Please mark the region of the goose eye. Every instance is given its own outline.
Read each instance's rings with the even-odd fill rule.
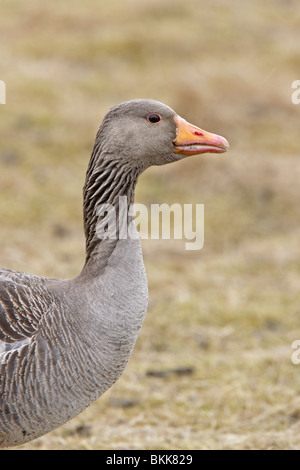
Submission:
[[[151,123],[156,123],[160,121],[161,120],[161,116],[159,114],[155,113],[152,113],[148,115],[147,120]]]

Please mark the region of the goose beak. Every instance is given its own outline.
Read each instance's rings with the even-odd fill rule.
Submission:
[[[221,153],[226,152],[229,148],[228,142],[225,138],[218,135],[207,132],[189,123],[178,115],[177,114],[174,118],[177,128],[176,139],[173,141],[175,149],[175,153],[179,153],[187,156],[205,153]]]

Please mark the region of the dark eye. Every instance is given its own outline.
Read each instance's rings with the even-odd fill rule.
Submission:
[[[147,118],[150,123],[156,123],[160,121],[161,120],[161,116],[159,114],[155,113],[150,113],[152,114],[149,114]]]

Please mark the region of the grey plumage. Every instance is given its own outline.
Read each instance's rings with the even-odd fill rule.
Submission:
[[[23,443],[49,432],[77,415],[109,388],[121,375],[127,363],[146,314],[148,292],[140,242],[138,236],[120,240],[118,229],[116,239],[99,239],[96,225],[105,222],[105,216],[99,214],[99,204],[110,203],[119,214],[119,196],[127,196],[127,222],[133,222],[128,207],[133,202],[135,187],[139,174],[151,165],[160,165],[185,157],[173,151],[177,130],[174,118],[175,112],[161,103],[151,100],[134,100],[115,107],[106,115],[97,134],[86,177],[83,195],[84,223],[86,242],[86,261],[82,271],[76,278],[69,280],[50,279],[8,270],[0,270],[0,447],[11,446]],[[150,113],[157,113],[162,117],[160,127],[151,124],[147,118]]]

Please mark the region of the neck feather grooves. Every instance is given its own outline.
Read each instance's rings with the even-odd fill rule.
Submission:
[[[129,164],[121,163],[120,160],[112,160],[112,156],[108,155],[102,155],[99,146],[95,146],[90,161],[86,176],[86,179],[83,191],[83,203],[84,225],[86,240],[86,263],[95,255],[100,253],[105,241],[107,251],[107,241],[113,250],[119,237],[119,231],[118,222],[116,224],[115,239],[103,239],[99,234],[99,226],[103,227],[108,222],[108,218],[107,208],[112,208],[114,214],[117,222],[119,219],[120,206],[119,208],[120,195],[127,197],[122,199],[127,201],[126,216],[128,221],[129,216],[128,213],[129,205],[134,203],[134,191],[138,176],[138,172],[134,168],[130,168]]]

